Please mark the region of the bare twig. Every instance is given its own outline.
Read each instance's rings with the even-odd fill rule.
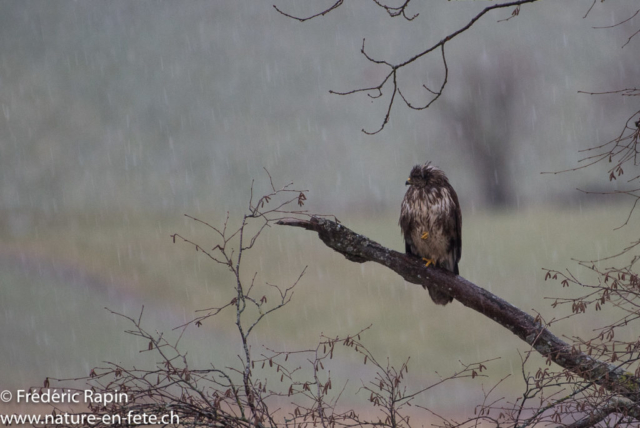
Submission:
[[[445,55],[444,45],[473,26],[478,20],[491,11],[498,9],[514,7],[511,18],[519,15],[521,5],[538,1],[539,0],[516,0],[486,7],[472,18],[466,25],[451,33],[433,45],[421,51],[405,61],[395,64],[386,61],[373,58],[365,51],[365,39],[362,45],[361,52],[366,59],[374,64],[388,66],[390,70],[378,85],[360,88],[347,91],[339,91],[331,90],[330,93],[340,95],[350,95],[363,92],[375,99],[382,97],[384,88],[388,82],[392,82],[392,91],[387,106],[385,115],[379,128],[373,131],[361,130],[367,134],[372,135],[381,132],[389,121],[396,94],[398,93],[408,107],[415,110],[423,110],[431,106],[440,96],[443,92],[448,80],[448,68]],[[439,91],[435,92],[431,90],[424,84],[423,87],[435,96],[422,107],[414,107],[404,96],[400,91],[397,78],[398,71],[437,49],[441,50],[443,64],[445,69],[445,73]],[[401,6],[393,7],[383,4],[378,0],[373,0],[377,5],[384,8],[392,17],[401,15],[411,22],[418,14],[408,17],[405,12],[410,0],[405,1]],[[341,6],[343,1],[339,0],[325,10],[305,18],[296,17],[286,13],[274,6],[277,11],[285,16],[302,22],[325,15]]]

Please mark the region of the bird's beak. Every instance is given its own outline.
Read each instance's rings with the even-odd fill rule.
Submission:
[[[411,184],[411,180],[412,179],[408,178],[405,183],[405,185],[409,185]]]

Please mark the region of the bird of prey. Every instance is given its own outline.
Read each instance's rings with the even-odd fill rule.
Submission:
[[[461,257],[461,227],[462,223],[460,206],[457,195],[443,171],[427,162],[426,164],[414,166],[406,183],[409,187],[402,202],[399,222],[405,241],[406,253],[421,257],[426,262],[426,266],[433,265],[450,271],[459,275],[458,264]],[[441,291],[428,288],[429,294],[433,301],[439,305],[445,305],[453,300],[451,296]]]

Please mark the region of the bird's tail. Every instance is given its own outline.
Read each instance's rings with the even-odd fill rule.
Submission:
[[[435,304],[444,306],[445,305],[451,302],[454,299],[450,295],[439,290],[434,289],[428,285],[427,286],[427,287],[429,294],[431,298]]]

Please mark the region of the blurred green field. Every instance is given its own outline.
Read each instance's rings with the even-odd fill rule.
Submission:
[[[0,333],[4,349],[0,367],[2,388],[21,388],[41,384],[44,377],[78,377],[105,360],[140,366],[154,364],[154,356],[137,352],[147,346],[123,333],[128,324],[107,312],[104,307],[136,317],[145,304],[145,326],[176,336],[171,329],[194,317],[196,310],[225,304],[235,295],[230,274],[185,243],[173,244],[169,234],[178,233],[209,249],[216,244],[215,235],[204,226],[186,218],[143,214],[137,216],[101,213],[96,215],[66,216],[34,227],[31,233],[17,237],[3,232],[0,256],[0,273],[3,328]],[[246,282],[257,272],[255,297],[267,296],[269,305],[276,304],[277,293],[264,283],[288,286],[308,266],[290,305],[266,318],[254,333],[253,353],[264,352],[263,344],[278,350],[313,347],[321,333],[331,336],[354,333],[372,324],[362,339],[379,360],[399,365],[410,356],[410,388],[425,385],[460,368],[459,360],[466,363],[500,357],[488,366],[490,379],[451,382],[418,399],[423,405],[458,406],[480,397],[480,383],[490,386],[503,376],[514,374],[505,384],[506,392],[519,392],[520,356],[528,347],[503,328],[455,302],[445,308],[435,306],[421,287],[403,282],[397,275],[379,265],[351,263],[323,245],[314,234],[296,228],[274,227],[265,231],[255,248],[244,254],[243,271]],[[628,229],[612,231],[624,221],[630,206],[613,205],[573,210],[543,207],[508,213],[482,212],[465,215],[463,225],[463,254],[460,267],[461,275],[531,313],[536,309],[547,319],[567,314],[565,309],[552,310],[546,297],[576,292],[544,280],[543,267],[558,269],[569,267],[579,275],[584,275],[570,258],[591,259],[619,252],[628,242]],[[234,314],[230,311],[187,331],[183,343],[193,367],[237,365],[238,342],[235,338]],[[340,219],[348,227],[398,251],[403,249],[395,211],[371,219],[351,215]],[[341,385],[349,372],[353,386],[360,386],[360,378],[374,378],[370,366],[363,367],[359,356],[345,350],[332,372]],[[554,332],[568,336],[586,335],[607,315],[606,311],[586,313],[577,323],[572,319],[554,326]],[[219,212],[197,216],[215,225],[223,221]]]

